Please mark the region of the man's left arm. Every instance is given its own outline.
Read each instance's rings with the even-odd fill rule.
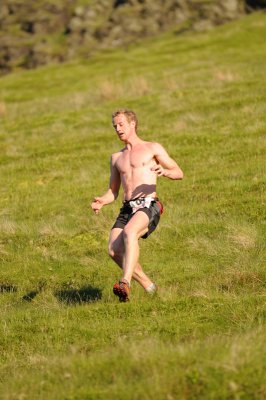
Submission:
[[[175,180],[179,180],[183,179],[183,172],[174,159],[172,159],[164,148],[164,147],[157,143],[153,143],[153,146],[154,156],[158,164],[157,164],[151,168],[158,176],[162,176]]]

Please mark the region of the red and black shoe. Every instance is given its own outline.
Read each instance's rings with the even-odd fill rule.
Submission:
[[[119,301],[121,302],[125,302],[129,301],[129,297],[130,291],[129,283],[125,279],[121,279],[120,281],[113,286],[113,293],[117,296],[119,297]]]

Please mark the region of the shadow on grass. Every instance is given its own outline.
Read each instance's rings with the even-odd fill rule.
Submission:
[[[10,292],[12,293],[17,292],[17,287],[11,284],[4,283],[0,283],[0,293],[10,293]]]
[[[101,299],[102,295],[102,291],[100,289],[92,287],[93,286],[89,286],[79,289],[67,289],[58,291],[54,293],[55,296],[59,301],[64,303],[68,305],[73,305],[78,304],[95,302]]]
[[[39,292],[37,291],[32,291],[30,292],[25,295],[24,295],[22,299],[25,301],[31,302],[29,301],[31,301],[36,297]]]

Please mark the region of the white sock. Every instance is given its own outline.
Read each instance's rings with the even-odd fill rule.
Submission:
[[[153,283],[152,283],[145,289],[146,291],[147,292],[151,294],[155,293],[157,289],[157,286]]]

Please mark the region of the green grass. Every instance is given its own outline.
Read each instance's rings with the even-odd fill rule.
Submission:
[[[265,378],[265,206],[266,15],[257,13],[205,33],[178,36],[173,32],[124,50],[106,52],[86,61],[46,67],[33,71],[19,71],[0,79],[0,137],[1,143],[0,206],[0,301],[1,313],[0,336],[0,396],[2,400],[69,399],[264,399],[266,395]],[[132,302],[120,305],[112,293],[112,286],[120,272],[106,254],[109,231],[120,207],[120,199],[95,216],[89,210],[93,196],[102,194],[108,186],[110,154],[122,147],[112,129],[110,117],[113,110],[124,106],[134,109],[140,118],[140,137],[162,143],[184,170],[185,178],[181,183],[160,178],[157,191],[166,209],[158,228],[148,240],[141,242],[141,263],[160,288],[159,296],[151,300],[135,283],[132,290]]]

